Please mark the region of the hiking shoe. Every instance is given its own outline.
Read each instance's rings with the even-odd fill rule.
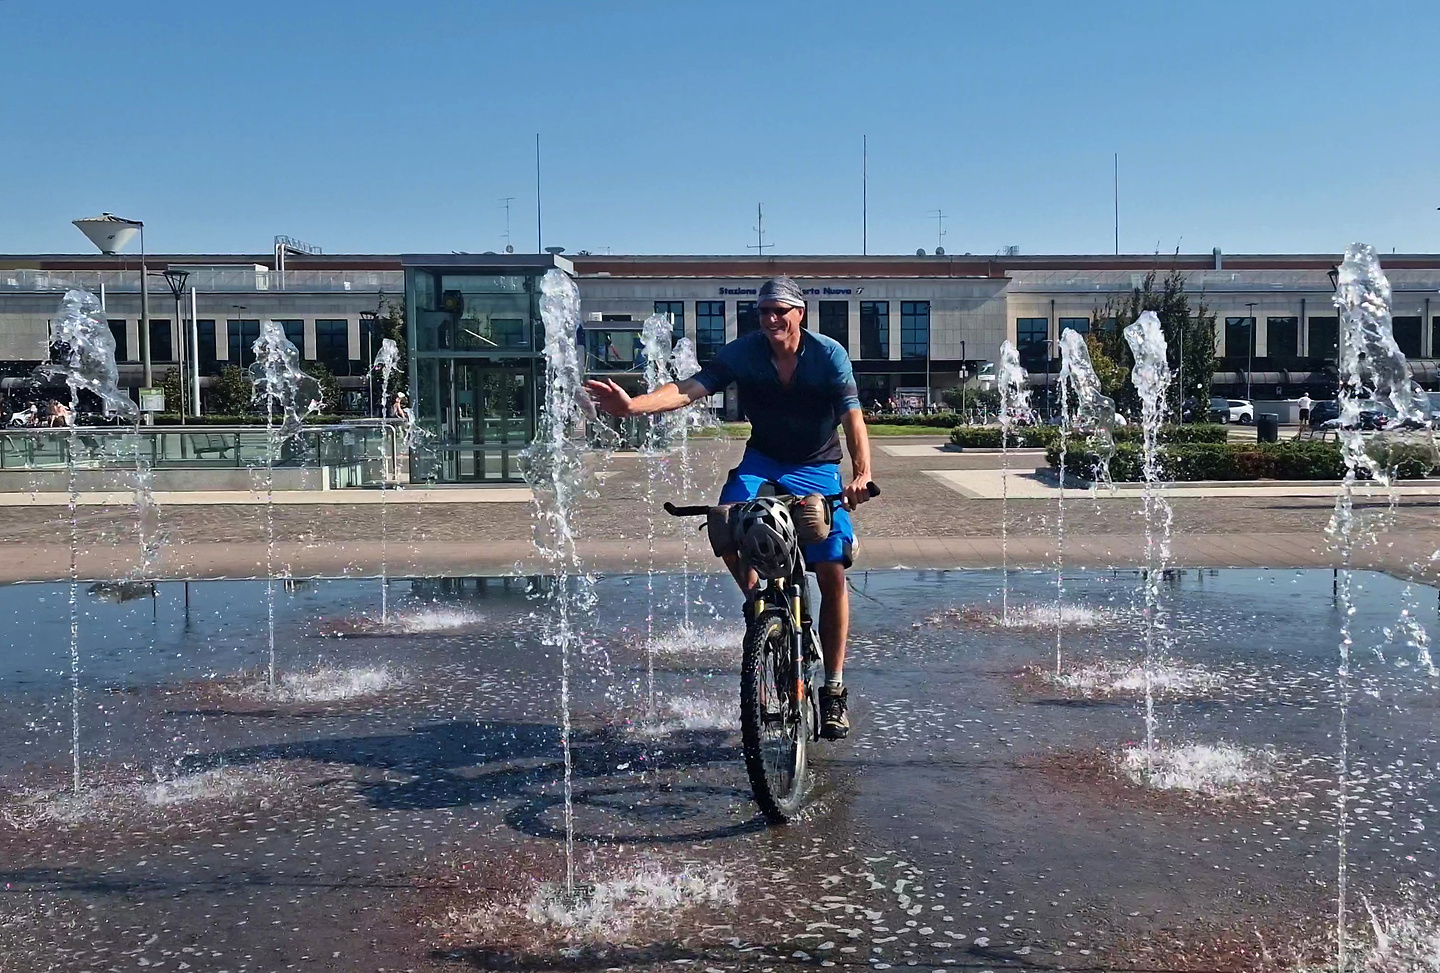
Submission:
[[[828,687],[822,687],[820,691],[821,737],[828,740],[836,740],[846,738],[850,728],[847,712],[848,690],[844,687],[837,693],[832,693]]]

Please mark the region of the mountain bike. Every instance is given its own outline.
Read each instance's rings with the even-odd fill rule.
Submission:
[[[817,676],[822,660],[799,538],[793,540],[784,571],[761,572],[746,604],[746,632],[743,644],[740,695],[742,750],[754,797],[764,816],[774,824],[794,820],[804,803],[809,783],[808,746],[819,739],[820,722]],[[827,514],[843,501],[843,494],[801,498],[781,493],[724,507],[663,505],[671,516],[724,517],[728,529],[744,512],[746,505],[769,499],[826,504]],[[747,570],[759,559],[748,556],[744,544],[736,543],[733,549]],[[879,488],[873,482],[867,485],[870,496],[878,496]],[[721,554],[712,528],[712,546]]]

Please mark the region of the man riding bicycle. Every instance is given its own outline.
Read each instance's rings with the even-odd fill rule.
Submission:
[[[827,682],[820,692],[822,737],[840,739],[849,732],[847,692],[842,682],[849,623],[849,602],[844,570],[852,564],[856,541],[848,511],[868,499],[871,476],[870,447],[850,360],[839,342],[803,328],[806,306],[800,287],[787,276],[765,281],[758,293],[759,330],[728,343],[696,375],[633,398],[611,380],[587,380],[586,388],[600,410],[619,417],[669,412],[736,384],[741,408],[753,427],[741,464],[730,471],[718,503],[730,504],[753,499],[770,483],[795,496],[844,494],[843,508],[835,512],[828,538],[804,546],[805,563],[816,575],[822,598],[819,626]],[[754,572],[744,570],[736,553],[724,557],[747,599],[757,582]],[[843,425],[852,466],[851,482],[842,489],[839,465],[842,455],[836,426]]]

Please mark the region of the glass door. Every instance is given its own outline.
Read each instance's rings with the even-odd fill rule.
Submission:
[[[444,476],[449,482],[501,482],[522,479],[518,453],[528,444],[533,426],[533,400],[530,388],[528,366],[504,365],[482,360],[453,359],[441,362],[441,383],[445,400],[440,404]]]

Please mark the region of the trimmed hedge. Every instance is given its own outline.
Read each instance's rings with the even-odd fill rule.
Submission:
[[[865,413],[866,422],[878,424],[898,426],[923,426],[945,428],[957,427],[964,423],[964,417],[958,413],[942,412],[943,413],[914,414]]]
[[[228,415],[203,414],[199,416],[186,416],[185,425],[265,426],[264,414]],[[304,420],[305,425],[326,425],[350,422],[365,418],[361,416],[351,416],[328,414],[307,415]],[[154,423],[158,426],[180,425],[178,413],[156,413]],[[277,415],[277,422],[283,417]]]
[[[1294,440],[1276,443],[1192,443],[1170,446],[1162,451],[1160,458],[1163,480],[1179,482],[1208,481],[1299,480],[1340,480],[1346,471],[1338,443]],[[1111,479],[1117,482],[1142,480],[1143,449],[1138,444],[1119,443],[1110,464]],[[1065,457],[1068,474],[1089,479],[1098,457],[1092,450],[1071,449]],[[1416,478],[1429,475],[1431,463],[1421,450],[1415,449],[1412,454],[1399,458],[1399,477]],[[1046,450],[1050,468],[1059,468],[1059,450],[1057,445]]]
[[[1217,424],[1163,425],[1159,432],[1159,442],[1164,443],[1225,443],[1227,439],[1227,427]],[[1001,428],[997,425],[987,426],[956,426],[950,433],[950,444],[966,448],[1001,448]],[[1043,425],[1015,429],[1011,439],[1011,446],[1048,448],[1058,445],[1060,431],[1058,426]],[[1143,435],[1140,426],[1130,425],[1115,429],[1116,444],[1140,443]],[[1071,444],[1076,446],[1083,438],[1072,434]]]

